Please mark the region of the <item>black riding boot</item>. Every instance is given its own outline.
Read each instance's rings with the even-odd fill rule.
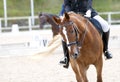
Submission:
[[[63,53],[64,51],[64,56],[63,60],[59,61],[61,62],[59,63],[63,65],[63,67],[68,68],[69,66],[69,53],[68,48],[66,42],[62,41]]]
[[[111,59],[112,58],[112,54],[108,51],[108,45],[109,35],[109,31],[107,32],[103,32],[103,37],[102,35],[103,43],[104,47],[103,48],[104,55],[106,56],[106,59]]]

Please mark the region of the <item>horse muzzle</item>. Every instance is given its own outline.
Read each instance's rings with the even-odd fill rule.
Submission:
[[[78,50],[73,54],[71,55],[73,59],[77,59],[80,55],[80,51]]]

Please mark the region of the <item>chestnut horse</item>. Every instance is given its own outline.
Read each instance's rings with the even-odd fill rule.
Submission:
[[[89,67],[91,64],[95,66],[97,73],[97,82],[102,82],[102,73],[103,61],[102,56],[103,50],[103,46],[102,39],[99,33],[93,25],[88,20],[88,19],[79,14],[77,14],[73,12],[68,12],[70,13],[65,13],[64,16],[59,18],[53,17],[53,19],[56,23],[56,24],[60,25],[60,34],[65,42],[66,42],[68,47],[69,51],[70,62],[73,70],[76,76],[76,78],[77,82],[88,82],[87,75],[87,71]]]
[[[53,16],[58,17],[57,15],[45,13],[40,13],[39,16],[40,25],[40,29],[43,29],[43,25],[46,25],[44,24],[48,23],[52,26],[51,29],[52,27],[53,37],[59,33],[59,26],[55,23],[54,22],[52,18]]]

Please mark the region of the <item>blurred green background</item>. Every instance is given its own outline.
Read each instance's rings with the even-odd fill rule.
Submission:
[[[8,9],[7,13],[8,17],[17,16],[30,16],[31,12],[30,11],[30,0],[6,0],[7,2],[7,11]],[[61,4],[63,3],[63,0],[34,0],[34,14],[37,15],[38,15],[39,12],[46,12],[56,14],[58,14],[61,8]],[[95,9],[99,12],[107,12],[116,11],[120,11],[120,0],[93,0],[93,5],[94,9]],[[4,17],[3,1],[4,0],[0,0],[0,17]]]

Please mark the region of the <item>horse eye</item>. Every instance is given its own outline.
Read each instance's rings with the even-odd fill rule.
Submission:
[[[74,33],[73,29],[72,31],[71,29],[70,33]]]

